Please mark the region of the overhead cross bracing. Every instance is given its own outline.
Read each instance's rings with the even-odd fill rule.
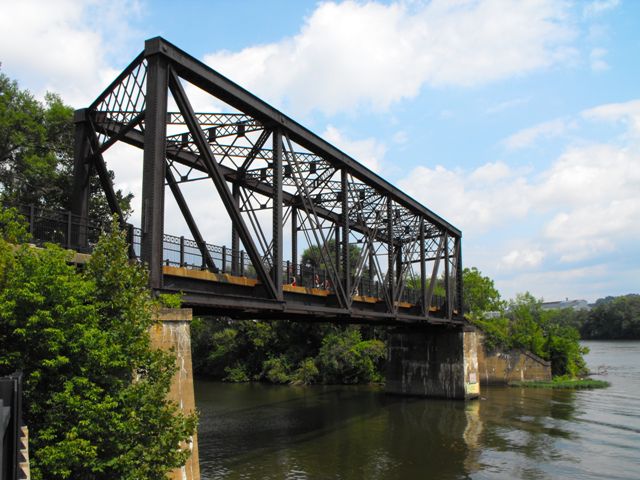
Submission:
[[[181,291],[186,304],[204,312],[258,318],[326,319],[359,322],[459,322],[462,316],[461,265],[461,231],[338,149],[244,89],[161,38],[148,39],[144,50],[88,108],[77,112],[74,214],[87,217],[89,177],[97,173],[113,212],[120,213],[103,154],[119,141],[143,149],[140,245],[132,250],[149,266],[150,286],[159,291]],[[211,201],[219,201],[231,220],[230,243],[217,249],[208,244],[192,207],[196,200],[183,193],[190,182],[210,183]],[[164,235],[165,195],[172,194],[193,240]],[[195,87],[227,107],[226,113],[198,113],[188,93]],[[310,247],[315,253],[314,261],[301,264],[301,251]],[[185,261],[185,244],[190,250],[196,261]]]

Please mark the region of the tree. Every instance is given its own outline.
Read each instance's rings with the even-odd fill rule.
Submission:
[[[313,245],[304,250],[301,260],[302,265],[310,268],[312,267],[318,269],[326,269],[326,266],[320,247]],[[357,245],[353,244],[349,244],[349,263],[351,271],[354,272],[361,254],[361,248]],[[335,261],[335,240],[331,239],[326,242],[325,253]]]
[[[32,205],[54,209],[70,209],[73,176],[74,150],[74,129],[72,108],[66,105],[58,95],[46,93],[44,104],[35,99],[31,93],[20,89],[17,83],[0,72],[0,200],[5,204],[15,205],[19,204]],[[105,227],[110,220],[110,214],[106,198],[96,177],[93,175],[90,187],[90,218]],[[116,194],[124,215],[129,215],[132,195],[117,190]]]
[[[352,327],[341,332],[337,332],[327,335],[323,340],[317,359],[318,369],[325,383],[335,384],[340,383],[348,384],[365,383],[381,380],[376,374],[377,370],[376,364],[385,358],[386,352],[385,344],[378,339],[363,340],[359,329]]]
[[[176,361],[171,354],[151,348],[149,336],[153,310],[157,305],[147,287],[147,273],[139,266],[128,261],[126,240],[113,224],[112,233],[101,238],[83,274],[69,265],[70,253],[52,244],[38,250],[25,245],[16,247],[12,245],[24,231],[12,221],[10,213],[3,211],[0,220],[3,235],[0,246],[0,375],[22,369],[24,373],[25,422],[30,426],[31,471],[33,479],[157,479],[186,461],[188,453],[178,447],[194,433],[196,417],[181,414],[177,405],[166,400]]]
[[[636,294],[630,294],[617,297],[608,297],[597,300],[595,305],[588,314],[581,328],[581,332],[584,338],[603,339],[640,339],[640,295]]]
[[[463,291],[464,311],[477,315],[488,312],[503,312],[505,304],[501,299],[499,291],[495,288],[493,280],[483,275],[475,266],[470,269],[466,267],[463,271]]]

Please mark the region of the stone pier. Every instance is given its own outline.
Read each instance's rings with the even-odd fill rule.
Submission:
[[[173,348],[176,358],[178,369],[173,379],[169,395],[169,399],[179,404],[182,410],[186,413],[194,411],[195,405],[190,338],[190,323],[192,319],[192,309],[161,309],[156,316],[158,322],[151,328],[151,342],[154,347],[165,350],[169,350]],[[184,467],[174,471],[167,477],[171,480],[200,480],[197,433],[191,440],[188,446],[191,451],[191,455]]]
[[[464,400],[477,398],[480,392],[477,351],[478,347],[476,331],[472,327],[457,328],[434,326],[426,329],[406,328],[399,328],[391,332],[388,341],[388,358],[385,389],[388,393]]]

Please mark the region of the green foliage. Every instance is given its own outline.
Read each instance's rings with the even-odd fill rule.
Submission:
[[[476,317],[478,318],[473,318],[472,323],[482,330],[485,337],[484,345],[487,350],[491,352],[499,348],[511,349],[510,332],[510,322],[508,318],[504,317],[500,317],[488,319],[484,319],[483,317]]]
[[[182,304],[182,295],[178,293],[174,294],[161,294],[158,296],[158,300],[162,307],[169,308],[180,308]]]
[[[469,312],[468,317],[471,322],[483,331],[485,338],[485,347],[488,351],[518,349],[526,349],[542,358],[551,362],[552,374],[556,376],[568,375],[572,377],[578,377],[586,371],[586,366],[583,356],[589,350],[579,345],[580,336],[576,326],[578,315],[571,313],[562,314],[557,312],[543,310],[541,300],[536,299],[528,292],[518,295],[508,303],[508,308],[504,312],[504,304],[491,279],[481,275],[477,269],[464,269],[464,282],[465,302]],[[488,311],[500,313],[496,316],[485,315]]]
[[[290,373],[290,367],[287,360],[283,355],[278,357],[269,359],[263,362],[263,367],[261,377],[274,384],[282,384],[289,383],[292,379]]]
[[[224,371],[226,375],[223,380],[228,382],[237,383],[242,383],[247,382],[250,380],[245,370],[244,366],[239,364],[233,367],[225,367]]]
[[[11,227],[0,242],[0,258],[10,259],[2,264],[0,291],[0,375],[22,369],[24,373],[25,422],[30,426],[31,473],[33,479],[161,479],[166,472],[184,463],[188,455],[177,447],[194,432],[196,417],[180,414],[178,406],[165,400],[176,365],[172,355],[151,348],[149,336],[153,310],[157,304],[146,287],[147,273],[128,260],[126,241],[116,228],[100,240],[84,273],[80,274],[68,262],[70,253],[52,245],[39,250],[25,245],[16,248],[7,242]],[[12,225],[5,220],[9,214],[3,212],[3,226]]]
[[[330,384],[341,383],[350,384],[371,382],[381,380],[377,374],[376,365],[385,355],[385,344],[378,340],[363,340],[359,330],[355,328],[347,328],[344,332],[329,334],[324,338],[317,358],[317,362],[323,381]]]
[[[463,291],[464,311],[477,315],[484,312],[502,312],[505,306],[497,289],[495,288],[493,280],[483,275],[475,266],[470,269],[466,267],[463,271]]]
[[[28,91],[20,89],[17,83],[0,72],[0,200],[6,204],[29,204],[56,209],[69,209],[73,178],[74,136],[73,109],[65,104],[58,95],[46,93],[44,104],[35,99]],[[90,217],[104,227],[109,223],[110,215],[107,202],[95,175],[91,184]],[[116,191],[124,215],[129,214],[132,195]]]
[[[623,295],[625,296],[609,297],[598,300],[595,305],[585,316],[581,331],[583,338],[594,339],[640,339],[640,295],[636,294]]]
[[[317,246],[311,245],[303,253],[301,261],[301,264],[307,267],[312,267],[318,269],[326,269],[326,266],[321,249]],[[349,262],[352,272],[356,269],[361,252],[361,248],[357,245],[349,244]],[[325,253],[325,257],[327,254],[330,258],[335,259],[335,253],[336,249],[335,244],[335,240],[331,239],[326,242]],[[365,274],[367,271],[365,268]]]
[[[518,381],[510,382],[509,386],[517,387],[534,388],[565,389],[579,390],[584,389],[588,389],[605,388],[610,386],[610,383],[602,380],[584,379],[578,379],[568,376],[555,377],[552,381]]]
[[[319,371],[317,367],[313,358],[309,357],[301,361],[298,368],[294,374],[292,381],[292,383],[300,385],[306,385],[316,383],[319,376]]]
[[[192,325],[192,346],[194,370],[198,374],[233,382],[243,382],[251,380],[259,380],[272,383],[312,384],[320,381],[326,383],[363,383],[382,380],[382,364],[385,354],[385,345],[375,330],[361,327],[338,327],[330,324],[314,323],[301,323],[282,321],[265,322],[253,321],[228,321],[224,319],[195,319]],[[363,339],[363,333],[372,338]]]

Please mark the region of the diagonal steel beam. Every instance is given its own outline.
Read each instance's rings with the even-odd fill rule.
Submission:
[[[172,173],[170,168],[166,168],[165,173],[165,177],[191,233],[200,251],[206,266],[216,274],[219,270],[213,260],[202,236],[192,215],[185,199]]]
[[[270,297],[276,299],[278,298],[278,291],[264,265],[245,223],[230,191],[222,172],[211,151],[205,135],[197,121],[192,107],[176,74],[170,69],[169,78],[169,88],[174,98],[200,153],[202,161],[217,190],[224,205],[233,223],[236,227],[247,252],[250,257],[259,279],[264,285]]]

